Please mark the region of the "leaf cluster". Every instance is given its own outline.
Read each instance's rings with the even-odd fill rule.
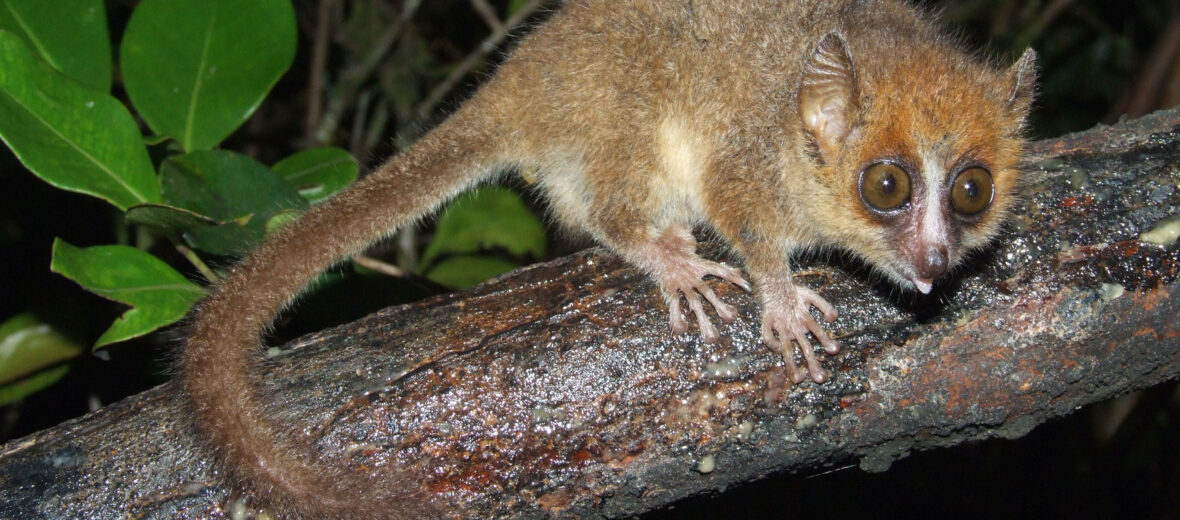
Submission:
[[[0,137],[29,172],[56,188],[102,199],[118,211],[123,225],[135,230],[136,242],[77,247],[59,238],[53,243],[51,269],[89,291],[129,308],[95,340],[95,349],[153,333],[181,319],[221,275],[214,265],[224,265],[255,247],[266,235],[349,185],[358,176],[358,162],[345,150],[329,146],[308,148],[268,165],[240,151],[220,148],[255,112],[296,58],[297,20],[290,0],[143,0],[134,6],[114,55],[103,0],[5,0],[0,3]],[[510,190],[490,189],[462,199],[460,210],[443,217],[424,263],[427,277],[453,287],[468,286],[517,266],[517,261],[479,252],[504,248],[516,255],[544,255],[544,232],[536,218]],[[69,368],[65,363],[86,350],[30,313],[21,313],[0,323],[0,405],[14,401],[61,378]],[[167,243],[174,252],[161,258],[152,246]]]

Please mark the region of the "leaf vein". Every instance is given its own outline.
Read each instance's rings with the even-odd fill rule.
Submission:
[[[150,200],[142,194],[117,174],[107,165],[87,152],[87,151],[68,138],[43,118],[34,110],[25,104],[18,98],[14,96],[5,89],[0,89],[0,92],[2,92],[18,106],[28,112],[34,120],[42,124],[45,128],[64,142],[110,177],[127,191],[134,196],[141,202],[145,202]]]
[[[36,48],[43,59],[56,69],[61,70],[61,67],[55,61],[44,45],[28,25],[15,8],[13,8],[9,0],[5,0],[4,4],[8,9],[14,19]]]
[[[214,26],[216,25],[218,2],[212,2],[211,13],[203,42],[201,57],[196,72],[195,83],[193,87],[185,122],[184,141],[183,146],[186,151],[192,151],[193,125],[207,64],[208,54]]]

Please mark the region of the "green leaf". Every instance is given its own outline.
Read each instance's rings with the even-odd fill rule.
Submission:
[[[143,139],[144,144],[148,146],[154,146],[162,144],[170,139],[168,136],[158,135],[152,135],[148,136],[144,136]]]
[[[349,153],[342,149],[331,147],[323,147],[303,150],[276,163],[273,168],[287,183],[296,188],[303,197],[313,204],[328,198],[354,181],[358,174],[358,165]]]
[[[138,4],[129,21],[121,44],[120,61],[126,90],[134,106],[153,131],[176,139],[185,151],[210,149],[227,137],[251,115],[274,84],[293,62],[296,40],[294,13],[289,0],[144,0]]]
[[[111,51],[104,6],[101,0],[0,0],[0,29],[6,30],[18,36],[43,59],[55,68],[81,84],[104,93],[110,92],[112,66]]]
[[[519,265],[514,262],[494,257],[468,256],[459,256],[448,258],[439,262],[425,274],[427,278],[443,285],[458,289],[463,289],[471,287],[500,274],[513,270]]]
[[[215,150],[195,152],[169,158],[161,165],[161,181],[165,203],[211,218],[220,223],[216,226],[190,228],[184,236],[192,247],[215,255],[241,255],[252,249],[265,234],[267,220],[285,210],[307,208],[309,203],[280,177],[264,165],[247,156],[229,151]]]
[[[217,220],[190,210],[165,204],[141,204],[129,208],[125,214],[125,219],[129,224],[144,225],[163,230],[185,230],[198,227],[220,224]]]
[[[28,169],[45,181],[59,188],[88,194],[105,199],[121,209],[138,203],[159,201],[159,189],[149,157],[136,123],[124,106],[111,96],[77,84],[32,54],[19,38],[6,31],[0,31],[0,136]]]
[[[83,249],[75,247],[57,238],[53,246],[51,270],[69,278],[91,292],[132,307],[113,323],[96,342],[95,348],[140,336],[175,322],[183,317],[192,305],[204,295],[204,289],[188,280],[161,260],[143,251],[127,246],[97,246]]]
[[[542,223],[524,204],[518,195],[509,189],[498,187],[486,187],[461,196],[449,205],[437,224],[435,235],[423,253],[422,265],[429,265],[440,256],[451,254],[467,254],[494,248],[502,248],[517,256],[531,255],[535,257],[543,257],[547,247],[547,240]]]
[[[70,367],[66,364],[38,372],[23,379],[12,383],[0,385],[0,406],[8,404],[40,391],[54,384],[68,373]]]
[[[267,219],[264,226],[265,234],[269,235],[291,222],[297,220],[302,213],[301,211],[287,209],[279,212]]]
[[[207,216],[182,208],[161,204],[141,204],[129,208],[124,216],[126,223],[151,227],[171,237],[180,237],[184,232],[202,227],[219,225],[218,221]]]
[[[23,313],[12,317],[0,324],[0,384],[7,384],[40,370],[78,356],[84,350],[80,346],[38,319],[30,313]]]

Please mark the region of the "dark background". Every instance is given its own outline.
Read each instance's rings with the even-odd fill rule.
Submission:
[[[744,486],[717,497],[700,497],[652,514],[649,518],[767,518],[808,516],[931,517],[937,516],[982,517],[1180,518],[1180,390],[1173,383],[1092,407],[1040,427],[1016,442],[998,440],[913,455],[883,474],[866,474],[853,466],[819,475],[783,475]],[[955,0],[926,3],[975,48],[1007,64],[1029,45],[1038,50],[1042,76],[1032,133],[1045,138],[1180,104],[1180,12],[1174,0],[1119,2],[1092,0]],[[29,310],[87,346],[124,310],[48,271],[50,246],[55,236],[81,246],[115,243],[126,231],[116,210],[98,199],[56,190],[29,174],[4,146],[0,151],[0,320]],[[418,119],[412,114],[424,95],[488,34],[488,27],[465,0],[425,0],[394,49],[360,89],[369,99],[363,107],[359,95],[326,140],[349,149],[365,164],[371,166],[441,116]],[[294,0],[300,27],[300,48],[294,64],[253,118],[223,146],[243,150],[268,163],[314,143],[307,125],[309,78],[316,76],[328,86],[366,51],[399,14],[402,2],[383,0],[336,0],[330,12],[328,60],[322,71],[309,64],[320,0]],[[167,380],[169,351],[178,343],[179,327],[77,358],[65,380],[41,393],[0,409],[0,440],[15,439]],[[279,336],[287,337],[428,293],[420,284],[367,280],[342,286],[303,305]],[[115,47],[135,1],[106,1]],[[441,106],[445,109],[464,97],[492,68],[486,63],[467,76]],[[383,124],[370,124],[379,100],[390,119]],[[489,2],[503,18],[507,0]],[[556,254],[573,248],[558,242]],[[335,303],[347,293],[348,305]],[[123,97],[116,77],[115,95]],[[366,124],[376,130],[361,135]]]

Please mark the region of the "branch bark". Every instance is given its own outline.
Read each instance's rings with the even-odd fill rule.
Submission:
[[[740,306],[741,319],[723,327],[724,341],[704,345],[692,334],[671,337],[655,285],[619,260],[593,250],[524,269],[474,289],[392,309],[286,344],[258,370],[261,387],[271,400],[275,419],[317,446],[325,463],[365,467],[398,464],[421,472],[423,485],[460,502],[467,517],[625,516],[780,471],[810,471],[856,459],[865,470],[881,471],[908,453],[992,436],[1020,437],[1038,424],[1092,403],[1180,375],[1180,243],[1142,237],[1146,230],[1180,226],[1180,110],[1173,109],[1120,125],[1035,143],[1026,170],[1026,185],[1013,224],[996,246],[927,298],[896,297],[856,269],[815,259],[804,261],[798,278],[824,294],[843,314],[831,329],[846,348],[825,363],[835,376],[824,385],[787,386],[779,360],[758,342],[756,307],[750,297],[728,286],[714,285],[722,297]],[[0,448],[0,518],[225,518],[236,502],[196,443],[172,385],[165,385]]]

